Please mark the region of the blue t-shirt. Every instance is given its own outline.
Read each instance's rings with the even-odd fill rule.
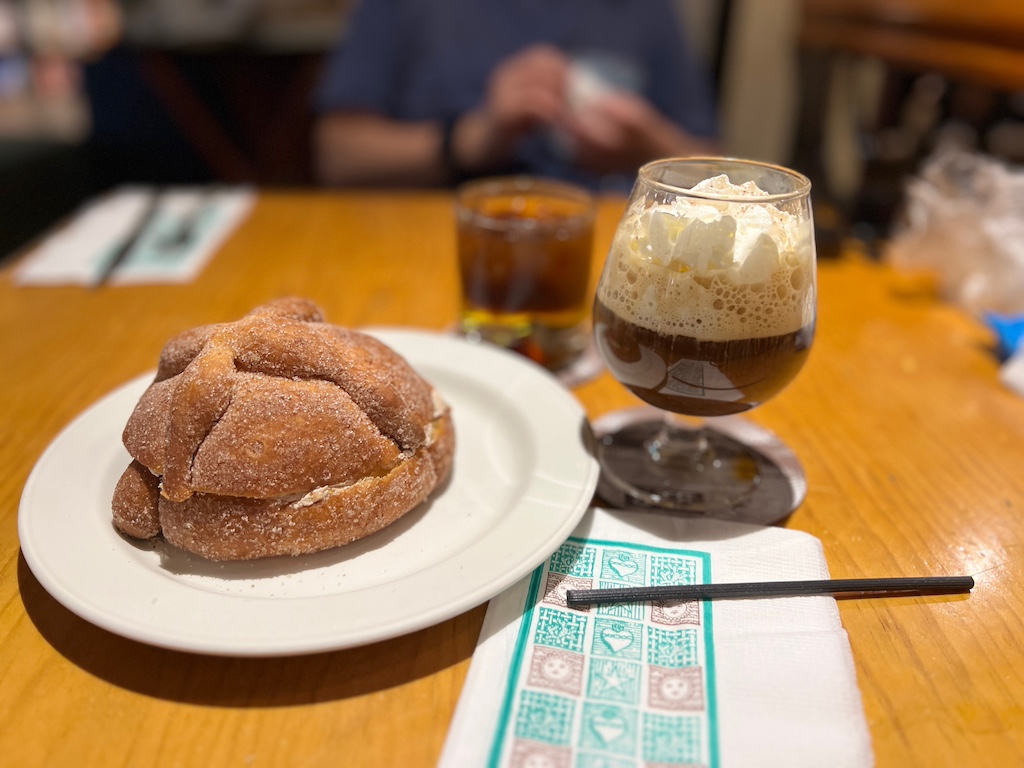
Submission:
[[[715,136],[716,120],[710,84],[687,50],[679,20],[667,0],[360,0],[350,20],[349,33],[328,59],[313,105],[320,114],[337,110],[369,111],[399,120],[449,120],[477,106],[483,100],[490,73],[500,61],[536,43],[549,43],[574,56],[609,56],[628,61],[635,76],[635,88],[662,112],[691,133],[703,137]],[[572,167],[571,160],[548,135],[528,136],[516,150],[516,170],[567,179],[595,187],[609,186],[609,182]]]

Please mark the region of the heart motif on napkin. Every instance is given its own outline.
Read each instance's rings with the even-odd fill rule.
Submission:
[[[603,715],[597,715],[591,722],[591,728],[597,734],[604,744],[609,744],[621,738],[627,732],[627,723],[620,717],[613,714],[607,714]]]
[[[617,653],[621,651],[632,644],[634,638],[630,632],[625,630],[617,630],[613,628],[606,628],[601,633],[601,639],[611,650]]]
[[[621,578],[629,576],[637,572],[638,566],[635,561],[624,555],[617,554],[608,560],[609,567]]]

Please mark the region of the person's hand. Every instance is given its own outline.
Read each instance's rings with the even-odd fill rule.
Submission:
[[[635,171],[640,165],[657,158],[715,151],[713,143],[693,137],[658,111],[655,107],[642,97],[627,91],[614,91],[589,104],[579,111],[567,116],[563,128],[571,140],[575,153],[576,164],[597,172]]]
[[[563,52],[549,45],[538,45],[525,49],[499,64],[490,76],[484,108],[500,133],[516,139],[540,126],[551,124],[560,118],[564,109],[566,80],[569,63]]]
[[[549,45],[537,45],[523,50],[500,63],[491,74],[484,102],[476,109],[460,118],[453,139],[453,156],[460,167],[471,169],[497,165],[504,161],[517,140],[537,128],[554,124],[563,119],[565,108],[565,88],[569,62],[564,53]]]

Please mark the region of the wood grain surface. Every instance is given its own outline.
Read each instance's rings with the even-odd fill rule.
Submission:
[[[431,766],[438,758],[480,628],[484,606],[432,628],[365,647],[280,659],[230,659],[162,650],[115,636],[76,617],[44,592],[19,553],[17,509],[24,482],[42,451],[74,416],[119,384],[154,367],[164,340],[188,326],[235,319],[266,299],[282,295],[305,295],[320,303],[331,321],[345,325],[401,325],[444,331],[456,319],[458,290],[451,200],[445,193],[329,194],[266,192],[246,221],[194,283],[178,286],[21,288],[13,283],[14,263],[0,271],[0,401],[4,410],[0,436],[0,763],[12,766]],[[977,586],[971,596],[907,597],[840,601],[840,612],[849,637],[879,766],[1024,765],[1024,433],[1024,400],[1000,386],[992,337],[979,322],[936,298],[926,284],[849,253],[819,266],[819,331],[808,365],[786,392],[748,416],[779,434],[799,455],[809,480],[807,501],[782,524],[820,537],[834,578],[976,574]],[[574,390],[592,417],[637,402],[608,375]],[[615,199],[602,201],[596,238],[594,281],[623,205]]]

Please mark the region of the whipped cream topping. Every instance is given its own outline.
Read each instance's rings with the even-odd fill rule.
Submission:
[[[769,195],[751,182],[734,186],[725,174],[702,181],[692,188],[695,193],[752,198],[752,202],[680,197],[666,203],[630,211],[618,236],[631,253],[661,266],[686,271],[735,270],[734,279],[746,283],[763,281],[780,265],[783,255],[809,250],[806,242],[809,230],[805,223],[790,213],[775,206],[758,204],[755,199]]]
[[[723,175],[700,182],[692,191],[710,195],[705,198],[680,198],[649,206],[641,199],[626,213],[613,242],[599,296],[608,309],[639,326],[666,333],[721,340],[762,337],[793,332],[814,321],[814,249],[810,217],[798,217],[772,203],[757,202],[768,194],[751,182],[735,186]],[[729,199],[713,199],[716,194]]]

